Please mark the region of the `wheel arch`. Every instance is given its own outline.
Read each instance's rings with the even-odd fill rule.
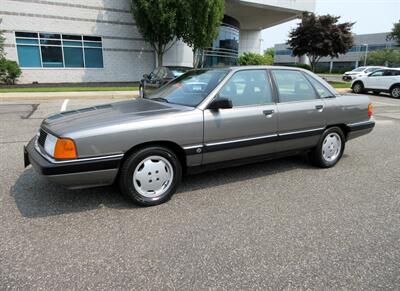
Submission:
[[[333,127],[337,127],[341,129],[345,137],[346,142],[347,140],[349,131],[350,131],[348,126],[345,124],[333,124],[326,127],[326,129],[328,129]]]
[[[396,83],[392,84],[389,90],[391,92],[392,91],[394,87],[400,87],[400,83]]]
[[[151,141],[138,144],[134,146],[124,153],[124,155],[121,161],[121,164],[134,152],[140,149],[153,146],[159,146],[164,147],[174,152],[177,156],[181,164],[183,173],[186,173],[187,167],[187,163],[186,154],[184,150],[181,146],[174,142],[165,140],[157,140],[155,141]]]

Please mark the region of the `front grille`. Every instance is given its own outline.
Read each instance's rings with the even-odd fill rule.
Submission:
[[[42,147],[44,148],[47,135],[47,133],[43,130],[41,128],[40,133],[38,139],[38,144]]]

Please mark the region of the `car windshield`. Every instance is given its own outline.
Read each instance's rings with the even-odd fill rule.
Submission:
[[[193,70],[186,73],[162,87],[146,98],[157,101],[183,105],[186,106],[195,107],[201,103],[215,88],[223,79],[228,74],[229,70],[227,69],[218,69],[212,70],[200,69],[198,70]]]
[[[190,68],[178,67],[170,67],[170,70],[173,75],[175,78],[179,77],[189,70],[190,70]]]
[[[360,67],[355,69],[354,68],[353,72],[361,72],[365,70],[367,68],[365,67]]]

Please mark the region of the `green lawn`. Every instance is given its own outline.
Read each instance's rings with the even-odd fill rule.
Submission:
[[[10,93],[31,92],[71,92],[104,91],[137,91],[139,87],[46,87],[44,88],[0,88],[0,93]]]
[[[341,82],[329,82],[333,87],[338,89],[339,88],[349,88],[350,90],[351,84],[352,83]]]

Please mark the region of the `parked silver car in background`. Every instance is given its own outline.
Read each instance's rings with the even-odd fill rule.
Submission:
[[[373,72],[377,70],[386,68],[387,67],[377,66],[362,66],[364,67],[359,67],[354,69],[354,70],[346,72],[343,74],[342,79],[345,81],[351,81],[357,78],[366,76]]]
[[[193,70],[172,81],[148,97],[55,114],[44,120],[37,135],[30,142],[25,150],[25,164],[31,163],[38,173],[52,181],[72,189],[112,184],[118,181],[121,191],[139,205],[149,206],[159,204],[168,200],[176,190],[183,174],[222,166],[235,165],[304,152],[308,152],[311,162],[319,167],[328,168],[334,166],[341,158],[347,141],[370,132],[375,124],[372,115],[372,106],[367,96],[339,95],[329,84],[309,71],[285,67],[236,67],[232,68]]]

